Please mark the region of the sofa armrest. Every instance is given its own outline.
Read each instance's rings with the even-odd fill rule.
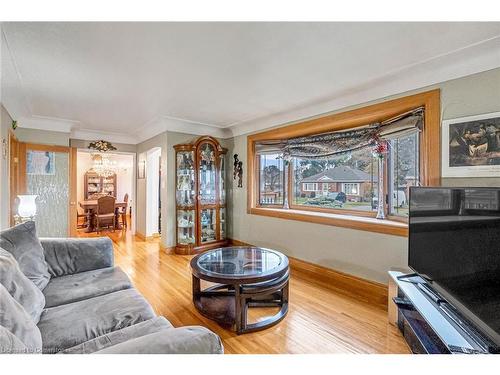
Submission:
[[[223,354],[224,351],[222,343],[218,335],[204,327],[196,326],[185,326],[187,327],[174,328],[168,329],[133,339],[127,341],[96,352],[94,354]]]
[[[58,277],[108,267],[112,267],[114,263],[113,247],[112,242],[108,237],[102,237],[98,238],[88,238],[84,239],[72,238],[41,238],[40,241],[44,250],[45,259],[48,265],[49,273],[54,277]]]

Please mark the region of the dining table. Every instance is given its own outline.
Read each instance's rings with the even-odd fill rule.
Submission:
[[[98,202],[97,200],[83,200],[79,202],[79,206],[83,209],[87,216],[87,227],[85,232],[89,233],[95,231],[94,216],[97,210],[97,206]],[[115,201],[115,229],[121,230],[122,227],[119,221],[120,211],[119,213],[120,208],[124,208],[127,206],[127,202],[121,201]]]

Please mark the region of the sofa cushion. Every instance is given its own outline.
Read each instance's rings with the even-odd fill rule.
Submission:
[[[169,321],[163,317],[160,316],[125,328],[120,330],[114,331],[65,350],[61,353],[68,354],[86,354],[95,352],[126,341],[135,338],[168,329],[172,329],[173,327]]]
[[[8,330],[4,327],[0,326],[0,354],[24,354],[29,352],[26,346],[14,335]]]
[[[45,298],[42,292],[34,284],[34,283],[25,276],[20,269],[18,264],[13,255],[1,248],[0,249],[0,284],[2,284],[13,298],[20,304],[31,317],[34,320],[35,324],[39,322],[40,315],[45,305]]]
[[[224,349],[220,337],[213,332],[204,327],[198,326],[184,326],[186,327],[174,328],[128,340],[122,343],[108,347],[94,353],[98,354],[224,354]]]
[[[30,221],[5,230],[0,232],[0,246],[12,254],[17,261],[21,270],[39,289],[43,290],[49,281],[50,277],[47,264],[45,261],[43,249],[36,234],[35,222]]]
[[[38,324],[42,336],[44,353],[55,353],[77,345],[81,343],[123,328],[128,327],[146,320],[154,318],[155,314],[146,300],[134,289],[127,289],[84,300],[45,309]]]
[[[113,244],[110,238],[106,237],[100,237],[96,238],[39,238],[44,251],[45,260],[48,265],[48,270],[52,277],[57,277],[104,268],[106,268],[114,266],[114,261]]]
[[[42,340],[40,331],[30,316],[23,308],[9,293],[3,285],[0,285],[0,325],[6,329],[19,339],[27,348],[28,351],[33,353],[42,351]]]
[[[52,278],[43,291],[46,301],[46,307],[52,307],[91,298],[132,287],[131,283],[127,275],[119,267],[111,267],[64,276],[60,277]]]

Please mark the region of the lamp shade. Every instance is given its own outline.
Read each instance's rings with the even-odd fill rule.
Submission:
[[[21,217],[26,218],[35,216],[37,211],[36,202],[37,195],[18,195],[19,202],[18,209],[18,215]]]

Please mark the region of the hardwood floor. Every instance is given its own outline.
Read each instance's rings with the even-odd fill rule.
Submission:
[[[138,290],[146,297],[159,315],[164,315],[174,326],[199,325],[207,327],[215,332],[222,338],[226,353],[252,354],[297,353],[409,353],[408,347],[397,329],[388,323],[386,310],[378,305],[360,301],[346,293],[341,293],[323,283],[319,284],[305,273],[292,270],[290,284],[290,309],[286,318],[280,324],[263,331],[238,336],[233,332],[223,328],[198,313],[191,301],[191,275],[189,263],[191,256],[184,256],[169,254],[160,249],[158,240],[144,241],[124,231],[102,232],[114,241],[116,265],[120,266],[129,276]],[[259,319],[264,313],[269,313],[270,309],[251,309],[251,319]],[[80,230],[79,237],[93,237],[97,234],[87,234]]]

